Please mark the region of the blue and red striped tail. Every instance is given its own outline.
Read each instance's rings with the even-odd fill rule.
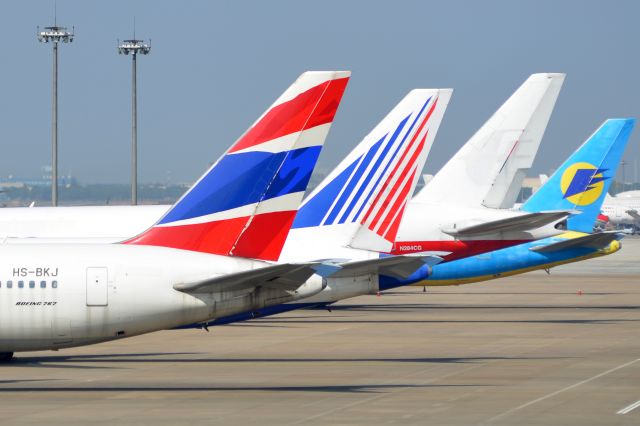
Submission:
[[[277,261],[288,234],[349,79],[350,71],[332,72],[307,72],[301,75],[251,127],[152,228],[124,243],[161,246],[216,254]]]
[[[413,193],[452,93],[451,89],[417,89],[412,91],[389,113],[306,199],[296,217],[293,228],[335,227],[344,225],[357,224],[356,232],[348,243],[351,247],[384,252],[389,251],[394,243],[405,206]]]

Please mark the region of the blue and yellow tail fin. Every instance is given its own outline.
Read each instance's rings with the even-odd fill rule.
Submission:
[[[529,198],[522,207],[523,211],[536,212],[554,210],[576,210],[582,212],[569,218],[567,224],[569,230],[584,232],[591,232],[612,180],[615,176],[630,135],[635,123],[635,119],[608,119],[596,131],[568,160],[564,162],[541,188]]]

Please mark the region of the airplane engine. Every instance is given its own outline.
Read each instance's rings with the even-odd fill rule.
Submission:
[[[295,290],[289,294],[294,298],[291,300],[298,300],[304,298],[310,297],[314,295],[319,293],[327,287],[327,280],[317,275],[313,275],[303,284]]]

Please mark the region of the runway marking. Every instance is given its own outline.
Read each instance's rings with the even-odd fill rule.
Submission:
[[[494,421],[537,403],[553,397],[559,395],[559,394],[595,380],[616,371],[629,366],[639,361],[640,361],[640,358],[638,358],[598,374],[589,378],[576,383],[541,397],[533,400],[504,412],[487,420],[488,423]]]
[[[405,388],[403,389],[391,390],[385,393],[379,394],[353,402],[343,406],[337,406],[332,409],[301,419],[298,419],[288,423],[290,425],[296,425],[309,422],[334,413],[360,405],[384,398],[392,394],[396,394],[408,391],[409,389]],[[497,358],[483,363],[472,365],[462,369],[448,373],[444,375],[427,379],[416,383],[418,385],[425,385],[440,381],[444,379],[495,363],[499,361]],[[447,368],[446,363],[441,365],[428,367],[418,371],[383,382],[385,384],[393,383],[394,381],[409,378],[407,377],[415,378],[427,372],[435,372]],[[491,351],[487,352],[486,356],[498,353],[502,353],[509,345],[504,345],[495,348]],[[538,350],[555,344],[557,342],[553,341],[537,348]],[[531,351],[524,350],[513,355],[515,356],[521,356]],[[330,398],[324,398],[322,401],[328,400]],[[322,402],[319,399],[318,403]],[[634,361],[640,360],[640,358]]]
[[[616,414],[623,415],[628,413],[639,407],[640,407],[640,400],[637,401],[623,408],[616,413]]]
[[[358,400],[342,406],[337,406],[332,409],[304,418],[295,420],[286,424],[292,425],[296,425],[309,422],[334,413],[360,405],[364,404],[387,397],[392,394],[394,395],[410,390],[406,388],[400,388],[396,390],[391,390],[385,393],[381,393],[370,397]],[[484,363],[476,364],[437,377],[433,377],[414,383],[417,385],[426,385],[475,369],[497,362],[499,361],[495,358]],[[383,384],[393,383],[398,380],[409,378],[415,378],[427,372],[435,372],[447,368],[447,364],[441,364],[436,366],[431,366],[418,371],[383,382]],[[487,352],[487,357],[491,354],[502,352],[507,346],[501,346],[491,351]],[[553,343],[549,343],[547,346]]]
[[[304,423],[347,409],[352,408],[356,406],[374,401],[378,399],[384,398],[392,394],[396,394],[404,391],[407,389],[399,389],[397,390],[390,390],[385,393],[380,393],[370,397],[358,400],[348,404],[331,409],[315,415],[293,421],[286,424],[295,425]],[[418,385],[426,385],[440,380],[484,365],[483,363],[479,365],[474,365],[467,368],[437,377],[432,378],[416,383]],[[402,376],[401,378],[410,377],[415,377],[426,372],[431,372],[440,370],[446,368],[446,365],[440,365],[438,366],[433,366],[419,371],[406,376]],[[391,379],[383,384],[393,383]],[[487,361],[490,363],[496,361]],[[395,381],[398,379],[392,379]]]

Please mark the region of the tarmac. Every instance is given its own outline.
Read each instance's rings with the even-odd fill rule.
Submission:
[[[22,353],[14,363],[0,367],[0,421],[4,424],[206,424],[423,424],[446,425],[640,425],[640,238],[624,240],[622,251],[607,257],[553,269],[549,275],[542,271],[500,280],[463,286],[427,289],[405,288],[384,294],[359,297],[338,303],[330,312],[323,310],[299,311],[211,329],[166,331],[104,344],[55,352]]]

